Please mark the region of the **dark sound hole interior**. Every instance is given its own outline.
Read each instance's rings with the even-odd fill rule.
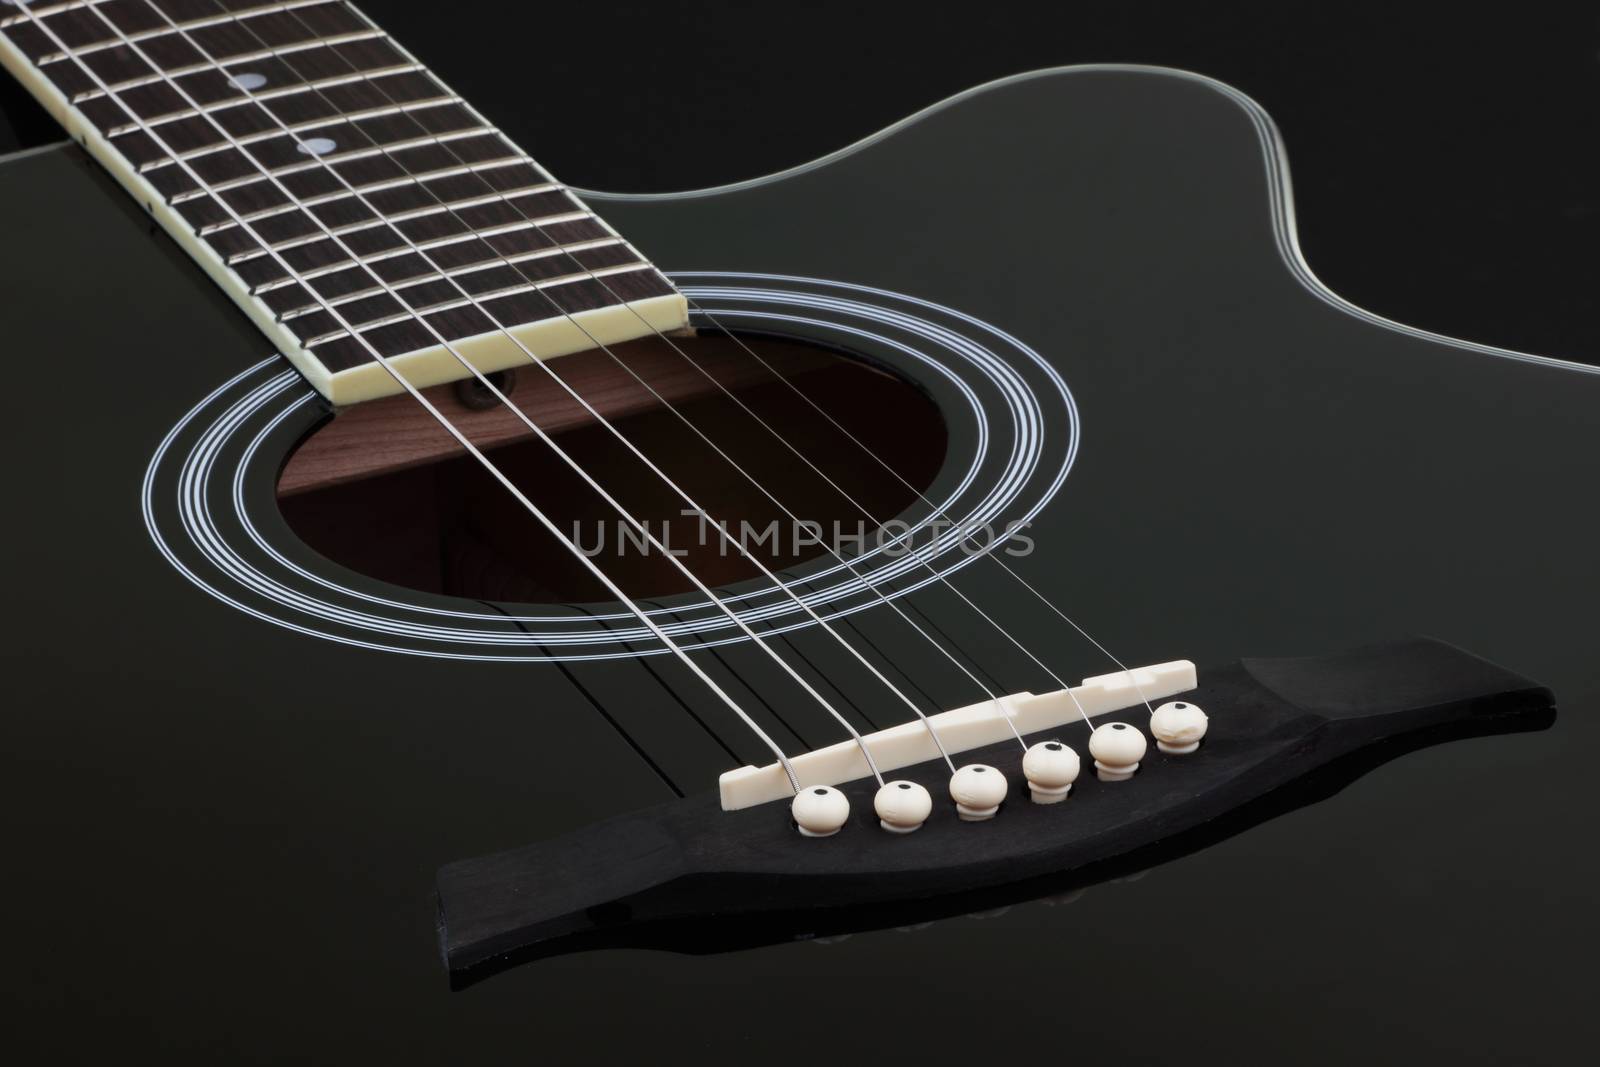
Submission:
[[[795,515],[850,534],[900,514],[929,485],[945,459],[946,432],[935,403],[914,385],[873,365],[810,345],[767,337],[745,337],[770,370],[724,335],[679,338],[687,358],[655,338],[612,347],[616,359],[602,352],[561,357],[550,368],[721,524],[762,534],[777,523],[778,537],[746,539],[748,549],[774,571],[826,553],[795,536],[789,516],[644,388],[619,361],[656,391]],[[411,589],[482,600],[535,603],[611,601],[603,586],[494,479],[407,396],[356,405],[331,418],[297,446],[279,477],[279,505],[288,524],[309,547],[351,570]],[[564,533],[595,553],[591,558],[631,597],[663,596],[694,589],[672,562],[619,534],[619,515],[503,404],[485,404],[481,389],[440,385],[427,395]],[[521,410],[669,548],[694,575],[712,588],[761,575],[753,565],[684,509],[681,499],[565,392],[544,369],[530,365],[494,379]],[[762,420],[827,476],[817,474],[762,426]],[[807,396],[857,439],[859,445],[806,402]]]

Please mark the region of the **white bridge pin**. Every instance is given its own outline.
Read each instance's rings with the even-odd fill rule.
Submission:
[[[927,789],[916,783],[897,779],[884,784],[875,796],[874,807],[883,829],[897,834],[907,834],[919,829],[932,812],[932,799]]]
[[[834,788],[826,786],[806,787],[795,795],[791,808],[793,818],[801,834],[808,837],[830,837],[841,829],[849,817],[849,802],[843,793]]]
[[[1105,782],[1125,781],[1133,776],[1147,750],[1147,742],[1142,732],[1127,723],[1109,723],[1096,728],[1090,737],[1089,750],[1095,761],[1098,777]]]
[[[1202,709],[1190,702],[1171,701],[1157,707],[1150,718],[1150,730],[1157,740],[1158,749],[1169,754],[1187,754],[1196,751],[1207,730],[1209,720]]]
[[[1022,762],[1023,772],[1028,781],[1032,800],[1041,804],[1058,803],[1066,798],[1080,771],[1080,761],[1076,752],[1070,747],[1058,741],[1046,741],[1031,746],[1026,752]]]
[[[959,817],[965,821],[981,821],[994,817],[1006,795],[1008,787],[1004,775],[989,765],[971,764],[960,767],[951,778],[950,793],[956,804]]]

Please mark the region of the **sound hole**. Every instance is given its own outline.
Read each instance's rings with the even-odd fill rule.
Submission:
[[[603,586],[408,395],[363,403],[334,415],[300,443],[279,474],[278,503],[289,526],[311,549],[352,570],[406,588],[467,598],[532,603],[609,601]],[[897,516],[929,485],[945,459],[946,431],[935,403],[914,385],[876,366],[801,342],[745,337],[771,371],[726,336],[677,338],[689,360],[654,338],[612,347],[617,357],[796,516],[817,524],[831,545],[835,530],[874,537],[872,519]],[[826,553],[786,513],[604,352],[562,357],[550,367],[604,418],[774,571]],[[613,508],[506,407],[476,388],[436,387],[425,393],[567,536],[575,536],[601,568],[631,596],[660,596],[690,591],[693,583],[656,550],[644,549]],[[541,368],[529,365],[494,381],[522,411],[670,549],[693,574],[712,587],[761,576],[757,568],[685,509],[683,501]],[[763,421],[827,476],[817,474],[762,426]],[[807,396],[860,442],[859,446],[807,403]],[[883,459],[898,478],[863,452],[862,445]]]

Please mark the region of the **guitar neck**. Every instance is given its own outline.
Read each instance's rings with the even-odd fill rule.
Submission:
[[[76,0],[69,3],[9,2],[0,8],[0,60],[214,278],[320,392],[336,404],[356,403],[402,390],[374,353],[418,388],[470,376],[463,359],[484,373],[686,326],[686,303],[659,271],[575,196],[354,7],[340,0]]]

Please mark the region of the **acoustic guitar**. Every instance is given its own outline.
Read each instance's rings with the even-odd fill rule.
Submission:
[[[1441,337],[1369,314],[1323,287],[1299,252],[1283,146],[1262,108],[1225,84],[1178,70],[1106,65],[1036,71],[972,89],[818,161],[756,181],[657,196],[568,188],[354,7],[338,0],[5,0],[0,57],[71,139],[0,160],[9,499],[6,783],[13,1026],[38,1051],[65,1058],[564,1062],[747,1056],[759,1062],[1115,1057],[1342,1062],[1436,1054],[1543,1059],[1578,988],[1561,977],[1595,935],[1585,757],[1594,746],[1598,368]]]

